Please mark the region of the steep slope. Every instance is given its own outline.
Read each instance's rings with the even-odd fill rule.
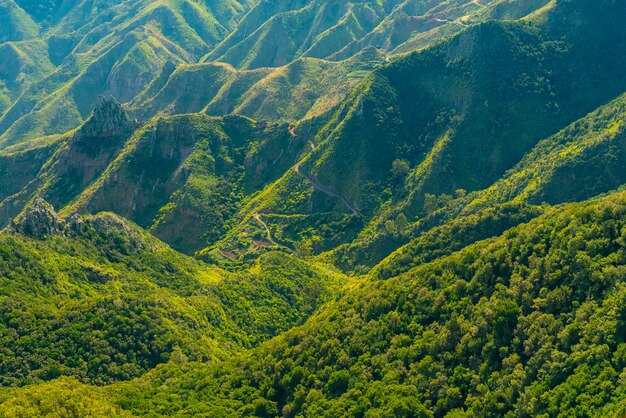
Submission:
[[[294,136],[287,125],[259,122],[241,117],[216,118],[198,114],[155,119],[142,126],[131,120],[122,106],[111,97],[99,99],[89,119],[78,129],[53,140],[36,139],[33,146],[14,146],[5,149],[3,167],[6,174],[0,182],[0,209],[2,225],[6,225],[34,196],[42,197],[66,213],[112,211],[136,222],[177,249],[189,254],[217,241],[230,229],[233,217],[244,200],[279,178],[297,162],[301,153],[310,148],[305,139]],[[267,239],[265,229],[257,223],[248,241],[250,251],[257,253],[272,247],[272,239]],[[23,171],[24,157],[36,157],[37,163]],[[233,258],[229,251],[225,258]]]
[[[545,202],[553,205],[569,201],[582,200],[616,188],[626,183],[623,168],[626,164],[626,133],[623,125],[626,118],[626,94],[620,97],[569,126],[557,134],[541,142],[506,176],[478,196],[469,208],[487,205],[487,202],[499,202],[516,199],[538,204]]]
[[[286,2],[164,0],[160,1],[133,0],[129,1],[53,1],[32,5],[27,2],[19,2],[43,28],[39,40],[49,46],[46,57],[57,69],[38,77],[23,91],[12,90],[0,97],[4,112],[0,117],[0,147],[50,134],[60,134],[76,126],[87,117],[97,94],[112,95],[122,102],[131,102],[146,119],[164,110],[168,113],[181,111],[190,104],[180,106],[180,93],[200,96],[192,99],[194,113],[206,109],[211,116],[234,112],[257,118],[268,118],[293,122],[303,117],[317,116],[337,103],[364,73],[372,69],[371,59],[358,56],[365,51],[376,51],[376,61],[388,60],[388,54],[424,48],[452,35],[475,23],[497,16],[519,18],[546,3],[539,0],[520,0],[514,5],[502,0],[492,0],[483,2],[434,0],[426,2],[405,0],[339,2],[326,0]],[[269,67],[281,67],[261,81],[260,77],[268,71],[238,73],[237,71]],[[212,70],[226,70],[221,61],[236,67],[235,72],[227,71],[214,79],[210,78]],[[207,87],[193,84],[198,75],[201,71]]]
[[[40,40],[28,40],[28,41],[0,43],[0,115],[11,106],[11,105],[30,84],[44,77],[52,71],[54,67],[48,58],[47,49],[47,44]]]
[[[492,236],[526,218],[527,205],[557,204],[574,201],[581,201],[615,189],[625,184],[626,150],[625,134],[623,128],[625,96],[621,95],[617,99],[580,119],[553,136],[542,141],[502,178],[488,188],[466,195],[462,193],[452,196],[440,196],[428,195],[424,207],[427,215],[410,226],[397,228],[394,221],[411,201],[403,202],[383,215],[376,230],[368,229],[367,236],[348,245],[341,246],[323,258],[347,269],[369,269],[388,253],[413,238],[420,238],[405,247],[391,254],[384,264],[385,277],[405,271],[423,261],[424,252],[439,251],[457,250],[474,241]],[[537,206],[531,212],[537,214],[543,210]],[[442,238],[448,245],[441,246]],[[390,221],[393,228],[387,231]],[[356,265],[350,260],[359,260]]]
[[[0,202],[20,192],[27,187],[30,182],[37,177],[41,169],[59,147],[62,142],[62,138],[54,138],[49,141],[40,140],[35,146],[22,149],[12,148],[8,148],[0,152],[0,176],[5,180],[0,183]],[[3,217],[2,225],[6,225],[9,219]]]
[[[480,2],[462,0],[446,1],[437,0],[421,1],[410,0],[356,1],[316,0],[311,2],[302,1],[282,2],[259,2],[244,18],[238,28],[205,57],[205,61],[224,61],[239,69],[251,69],[283,66],[299,58],[307,57],[336,60],[348,58],[369,47],[377,48],[386,53],[401,51],[401,45],[409,42],[413,45],[404,47],[404,52],[426,47],[439,40],[454,34],[475,22],[492,18],[494,8],[499,8],[501,17],[520,18],[546,4],[547,0],[521,0],[515,6],[500,0],[487,0]]]
[[[122,141],[100,160],[96,168],[81,185],[67,184],[60,189],[74,191],[63,200],[40,185],[60,174],[47,173],[1,205],[7,221],[37,192],[61,208],[80,194],[79,199],[63,210],[94,213],[107,209],[134,220],[176,248],[189,254],[206,247],[200,255],[214,262],[241,262],[280,245],[301,254],[317,254],[338,248],[327,258],[348,271],[366,271],[401,245],[460,214],[466,192],[489,187],[544,138],[618,94],[625,85],[613,56],[602,51],[610,38],[622,39],[619,25],[606,25],[586,3],[559,2],[524,22],[491,22],[471,28],[449,41],[421,53],[409,55],[367,77],[344,102],[334,105],[353,81],[348,71],[359,68],[357,61],[331,62],[303,58],[283,68],[239,71],[225,64],[200,64],[168,69],[135,104],[135,114],[202,112],[238,112],[288,118],[308,117],[296,127],[266,125],[240,118],[215,119],[192,116],[154,121],[135,133],[122,156],[117,157]],[[214,158],[197,149],[206,137],[229,137],[227,156],[237,162],[213,168],[210,162]],[[591,176],[562,194],[575,201],[618,186],[621,176],[615,175],[610,187],[590,185]],[[253,164],[268,175],[254,185],[242,185]],[[563,69],[571,67],[589,69],[575,85]],[[451,202],[456,193],[460,198],[445,215],[431,218],[431,212]],[[602,14],[612,7],[613,17],[624,12],[619,5],[601,4]],[[265,142],[264,148],[244,147],[242,141]],[[149,164],[165,164],[159,173],[146,171]],[[311,154],[296,165],[309,143]],[[507,211],[513,217],[503,225],[525,218]],[[48,164],[55,173],[65,164]],[[155,153],[154,142],[166,142]],[[595,40],[589,41],[587,31],[593,31]],[[618,157],[613,167],[619,171],[621,163]],[[343,78],[334,79],[339,67]],[[305,115],[299,109],[312,105]],[[589,193],[572,194],[589,187]],[[237,185],[228,194],[227,184]],[[256,153],[258,160],[247,158]],[[151,131],[156,126],[158,138]]]
[[[219,411],[222,415],[291,416],[338,416],[376,413],[385,416],[443,416],[566,415],[591,416],[625,396],[619,380],[624,366],[624,287],[626,193],[620,192],[593,201],[562,206],[504,234],[384,281],[367,278],[348,287],[345,296],[323,308],[304,324],[234,360],[214,366],[198,364],[161,366],[138,381],[93,391],[96,400],[106,393],[112,407],[137,415],[149,415],[157,411],[189,415]],[[3,393],[2,411],[10,412],[23,405],[37,409],[49,395],[38,386]],[[66,378],[48,386],[55,393],[71,386],[76,397],[85,397],[85,387]],[[57,400],[52,403],[62,408],[66,401]]]
[[[345,57],[367,46],[374,46],[385,51],[391,56],[423,49],[443,39],[449,38],[468,27],[478,23],[493,19],[504,20],[513,20],[520,19],[534,12],[550,2],[547,0],[523,0],[469,1],[463,0],[439,2],[434,0],[426,2],[413,0],[403,2],[393,9],[374,30],[360,39],[354,41],[330,57],[334,59]]]
[[[283,67],[272,69],[266,68],[247,71],[238,71],[231,66],[220,63],[210,63],[178,66],[171,74],[160,89],[155,88],[160,79],[152,83],[151,89],[157,91],[152,97],[148,93],[137,98],[132,105],[132,113],[143,119],[159,114],[177,114],[202,112],[216,116],[233,113],[257,119],[284,122],[294,122],[320,115],[337,105],[364,76],[374,68],[384,62],[384,58],[374,50],[369,50],[347,61],[333,62],[309,58],[299,59]]]
[[[6,225],[35,196],[43,197],[56,207],[63,207],[71,201],[96,179],[108,166],[118,154],[137,126],[135,122],[131,121],[123,108],[112,98],[99,97],[92,114],[81,128],[58,139],[44,149],[57,148],[44,165],[33,165],[33,170],[23,171],[15,162],[7,167],[9,176],[1,183],[14,192],[4,196],[0,204],[1,224]],[[23,156],[40,155],[38,151],[40,147],[36,146],[34,151],[30,151],[6,154],[9,161],[21,160]],[[14,178],[28,174],[33,175],[29,181],[16,182]]]
[[[0,328],[3,355],[0,365],[3,386],[17,385],[69,375],[98,384],[135,377],[173,357],[208,361],[223,358],[245,347],[252,346],[302,321],[329,293],[330,287],[341,282],[341,277],[285,255],[275,254],[261,258],[250,271],[231,274],[216,269],[177,253],[144,231],[112,214],[76,217],[66,220],[58,217],[51,206],[37,198],[0,237],[1,257],[0,309],[2,317]]]
[[[0,5],[0,20],[3,24],[0,28],[0,44],[9,41],[20,41],[38,36],[39,31],[39,27],[23,9],[16,4],[14,0],[5,0]]]
[[[61,19],[54,21],[45,37],[50,46],[50,58],[58,67],[54,73],[31,84],[0,119],[0,143],[5,145],[54,133],[61,133],[75,127],[88,116],[98,94],[113,95],[120,101],[129,101],[148,87],[152,80],[171,65],[196,61],[216,43],[225,37],[236,23],[238,14],[245,13],[250,4],[244,1],[240,3],[234,0],[217,4],[184,0],[158,1],[134,0],[129,2],[78,2],[63,4]]]
[[[449,41],[420,53],[412,54],[376,71],[355,89],[330,118],[315,138],[315,150],[299,164],[299,170],[291,171],[247,206],[248,211],[281,215],[281,223],[269,227],[284,230],[283,222],[290,216],[311,215],[309,225],[319,231],[330,227],[312,219],[330,211],[351,212],[345,201],[370,223],[358,239],[366,239],[385,230],[385,224],[402,214],[409,227],[458,195],[487,188],[512,168],[541,141],[626,91],[622,61],[609,51],[622,47],[626,34],[617,22],[626,14],[626,8],[613,2],[558,1],[530,20],[511,22],[489,22],[469,29]],[[385,248],[368,247],[362,254],[374,253],[373,265],[402,244],[401,240],[392,242]],[[320,251],[331,250],[335,244],[314,231],[305,238],[321,240]]]
[[[594,5],[560,2],[534,24],[524,22],[483,24],[466,32],[439,47],[411,56],[377,72],[347,104],[349,110],[336,132],[329,132],[329,140],[320,143],[319,149],[303,166],[326,183],[332,184],[366,212],[373,197],[360,189],[364,183],[374,183],[373,195],[383,189],[395,159],[406,159],[416,172],[411,192],[418,205],[426,191],[436,194],[451,193],[458,189],[475,190],[487,186],[515,164],[538,142],[620,94],[626,89],[619,61],[605,50],[614,46],[610,40],[624,38],[622,27],[607,25],[605,14],[617,20],[626,13],[626,9],[609,1]],[[564,69],[576,67],[576,76]],[[554,40],[562,42],[556,48]],[[580,18],[578,26],[571,25]]]
[[[78,197],[65,211],[96,213],[100,211],[112,211],[129,218],[180,250],[191,253],[220,238],[229,228],[229,220],[236,212],[242,200],[278,178],[286,170],[293,165],[307,144],[294,138],[286,125],[267,124],[240,117],[214,118],[202,115],[185,115],[167,118],[158,118],[136,131],[124,150],[97,180]],[[263,247],[265,240],[261,239],[258,243]]]

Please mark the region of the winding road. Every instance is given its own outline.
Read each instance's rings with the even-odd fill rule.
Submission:
[[[339,199],[350,211],[352,216],[355,216],[359,214],[358,210],[344,197],[324,186],[319,184],[316,180],[301,170],[299,164],[294,166],[294,170],[298,173],[305,177],[311,184],[313,188],[332,197]],[[296,131],[296,127],[293,125],[289,127],[290,133],[294,136],[298,137],[299,136],[305,137],[308,141],[313,151],[317,148],[317,144],[314,137],[309,137],[300,134]],[[261,222],[260,218],[256,218]],[[268,230],[268,237],[269,235],[269,228]],[[256,216],[259,214],[255,214],[255,218]]]
[[[317,146],[317,144],[314,138],[312,137],[305,136],[309,143],[313,151],[314,150],[315,150]],[[300,134],[296,131],[296,127],[292,125],[289,128],[290,133],[295,137],[304,136]]]
[[[300,166],[296,165],[294,168],[295,171],[303,176],[310,182],[314,189],[318,190],[330,196],[334,197],[338,199],[352,212],[352,216],[358,215],[358,210],[344,197],[317,183],[313,178],[301,170]]]
[[[261,218],[260,214],[258,212],[254,214],[254,218],[264,227],[267,233],[267,237],[268,241],[274,245],[279,246],[280,248],[281,245],[274,241],[271,235],[271,232],[268,226]]]

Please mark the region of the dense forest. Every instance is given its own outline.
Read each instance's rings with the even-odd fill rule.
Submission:
[[[626,28],[626,3],[619,0],[140,0],[48,1],[0,0],[0,417],[433,417],[618,417],[626,415]]]

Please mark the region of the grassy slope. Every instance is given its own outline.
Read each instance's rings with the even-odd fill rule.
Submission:
[[[265,67],[278,67],[302,57],[309,57],[335,60],[349,58],[369,47],[377,48],[386,53],[405,52],[426,47],[437,41],[459,32],[467,26],[496,16],[502,18],[520,18],[544,5],[548,0],[523,0],[513,4],[500,0],[487,0],[480,2],[429,0],[431,1],[397,0],[353,2],[338,3],[326,0],[318,0],[311,2],[298,1],[277,5],[267,2],[258,3],[242,21],[238,28],[205,57],[206,61],[224,61],[240,69],[253,69]]]
[[[86,189],[65,211],[96,212],[106,210],[118,213],[135,221],[180,250],[192,253],[221,237],[229,229],[229,222],[242,200],[276,179],[293,164],[306,144],[293,138],[285,125],[267,124],[240,117],[215,118],[202,115],[186,115],[166,118],[158,118],[136,131],[123,150],[97,180]]]
[[[383,62],[382,57],[374,51],[367,51],[357,57],[342,62],[332,62],[310,58],[299,59],[283,67],[272,69],[266,68],[247,71],[239,71],[228,65],[220,63],[210,63],[179,66],[154,95],[140,98],[134,101],[131,108],[133,113],[144,119],[159,113],[174,114],[205,112],[210,115],[239,114],[257,119],[284,122],[294,122],[319,115],[337,105],[362,78],[378,64]]]
[[[6,42],[0,44],[0,115],[5,112],[26,88],[28,88],[29,84],[42,78],[53,70],[54,67],[48,58],[47,49],[47,45],[42,41],[38,39],[33,39],[17,42]]]
[[[137,188],[124,182],[142,177],[144,161],[135,160],[118,182],[104,183],[105,175],[79,199],[92,202],[81,211],[114,210],[140,223],[177,248],[189,253],[211,244],[204,254],[212,254],[210,260],[244,259],[276,241],[302,254],[325,252],[351,240],[332,255],[335,262],[347,269],[367,270],[399,246],[442,222],[427,217],[423,206],[426,193],[439,194],[443,206],[454,189],[481,189],[499,177],[541,138],[561,128],[585,109],[608,97],[619,88],[620,80],[611,80],[613,90],[593,89],[595,95],[575,96],[568,81],[549,79],[549,75],[575,58],[591,45],[579,34],[599,24],[591,11],[574,30],[559,18],[562,9],[574,16],[582,10],[566,10],[572,6],[565,2],[526,23],[490,23],[469,30],[450,41],[425,52],[403,58],[364,81],[336,111],[326,112],[320,120],[328,123],[314,139],[303,124],[293,131],[299,143],[310,140],[315,149],[301,164],[301,174],[289,169],[303,147],[293,148],[267,181],[242,194],[236,190],[217,200],[210,196],[220,196],[226,181],[237,183],[235,169],[227,168],[227,173],[205,174],[198,164],[192,177],[184,164],[189,150],[180,148],[173,156],[160,155],[173,164],[156,182],[151,173]],[[239,72],[225,65],[206,64],[181,67],[162,80],[164,86],[156,96],[164,100],[175,92],[178,96],[172,104],[152,98],[152,113],[162,108],[175,113],[193,111],[205,105],[205,111],[225,110],[221,101],[242,95],[240,110],[265,113],[265,109],[286,109],[284,116],[317,95],[308,93],[333,82],[333,74],[304,59],[282,69]],[[407,158],[411,173],[405,181],[390,175],[389,165],[400,158]],[[583,78],[583,85],[595,86],[597,73],[613,65],[611,56],[602,56],[597,67]],[[582,196],[564,193],[570,200],[593,195],[593,190],[601,189],[583,178],[582,185],[592,190]],[[608,27],[594,35],[600,43],[620,28]],[[562,48],[550,40],[566,33],[572,44]],[[394,228],[394,224],[401,212],[408,217],[409,228]],[[258,156],[274,163],[276,144]],[[334,193],[365,216],[348,217],[349,210]],[[191,89],[191,85],[206,84],[213,81],[213,91]],[[268,238],[263,224],[253,217],[258,211],[271,231]],[[537,112],[533,118],[520,118],[527,108]],[[102,184],[109,190],[98,198],[92,197],[93,190],[103,191]],[[516,60],[519,68],[511,70],[503,63]],[[177,142],[178,133],[173,136],[174,148],[187,146]],[[154,197],[151,192],[156,186],[164,192]],[[294,86],[298,87],[287,96],[282,92]],[[443,220],[457,216],[454,208]],[[311,84],[311,80],[324,74],[320,82]],[[619,185],[619,175],[615,175],[611,184]],[[442,183],[436,179],[445,177],[454,181]],[[619,157],[614,163],[615,172],[621,165]],[[221,89],[218,80],[229,80]],[[416,132],[423,133],[417,142],[414,138]],[[314,189],[312,181],[326,190]],[[251,195],[269,184],[261,194]],[[149,141],[147,130],[141,142]],[[498,56],[507,50],[508,58]],[[213,96],[212,104],[204,105]]]
[[[237,15],[244,12],[251,4],[244,2],[230,1],[219,5],[184,1],[152,1],[136,0],[107,6],[97,3],[77,3],[64,12],[63,18],[52,23],[45,36],[55,54],[49,58],[59,66],[52,74],[35,80],[0,118],[0,141],[5,145],[53,133],[61,133],[76,126],[87,117],[98,94],[112,94],[122,101],[130,100],[147,88],[151,81],[169,65],[195,61],[228,33],[236,23]]]
[[[0,20],[3,24],[0,28],[0,44],[9,41],[20,41],[35,37],[39,34],[39,27],[25,11],[16,4],[14,0],[8,0],[0,4]]]
[[[485,4],[432,1],[424,4],[410,0],[401,1],[336,3],[326,1],[277,3],[230,0],[226,2],[197,2],[186,0],[134,0],[129,2],[47,2],[37,5],[21,4],[44,28],[40,39],[50,45],[49,58],[57,67],[55,71],[33,78],[33,83],[22,92],[9,87],[4,95],[0,89],[0,109],[7,112],[0,117],[0,146],[68,130],[79,124],[88,114],[97,94],[110,94],[123,102],[133,102],[143,117],[152,116],[161,111],[174,112],[205,110],[214,115],[236,112],[250,117],[292,121],[318,115],[338,102],[363,74],[371,70],[372,62],[355,59],[363,51],[375,48],[381,56],[421,34],[420,42],[405,47],[404,52],[428,46],[463,29],[466,25],[491,18],[490,10],[503,1],[494,0]],[[217,60],[233,64],[239,70],[269,66],[281,68],[261,80],[256,77],[265,72],[222,74],[221,81],[228,81],[227,86],[217,86],[213,79],[200,78],[208,88],[197,89],[198,68],[208,73]],[[533,0],[523,0],[524,6],[504,6],[500,16],[517,17],[537,6]],[[331,64],[314,58],[352,59]],[[196,63],[206,53],[207,66],[185,66]],[[183,65],[168,84],[164,83],[177,65]],[[467,23],[456,22],[462,17]]]
[[[317,137],[318,146],[307,159],[300,163],[302,170],[322,185],[340,195],[373,221],[358,240],[369,241],[358,256],[347,256],[352,260],[364,260],[359,255],[372,255],[373,261],[366,264],[366,270],[407,240],[389,240],[385,224],[403,212],[411,225],[430,214],[425,201],[428,194],[434,195],[441,207],[456,194],[488,187],[512,168],[538,143],[623,92],[626,84],[609,49],[613,39],[623,39],[622,29],[617,25],[605,25],[604,14],[617,19],[626,12],[620,5],[605,2],[599,10],[585,1],[573,2],[563,1],[528,21],[484,24],[466,31],[448,42],[421,53],[411,55],[377,71],[357,88],[337,111]],[[321,193],[313,192],[303,177],[292,171],[287,174],[270,190],[259,196],[249,209],[284,216],[329,211],[328,205],[316,206],[315,201]],[[597,187],[587,182],[590,178],[583,179],[584,185],[568,189],[577,193],[586,188],[592,191],[578,197],[589,197],[593,190],[606,191],[619,184],[619,179]],[[405,180],[392,175],[392,163],[401,159],[408,160],[409,174]],[[581,69],[571,81],[565,69],[572,66]],[[384,239],[391,242],[386,248],[376,248]],[[574,192],[568,200],[578,198]],[[616,167],[620,165],[618,151]]]

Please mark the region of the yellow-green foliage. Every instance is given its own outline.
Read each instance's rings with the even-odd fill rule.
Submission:
[[[66,237],[52,236],[39,241],[19,235],[0,234],[0,338],[2,342],[2,385],[17,385],[69,375],[97,384],[136,377],[171,358],[178,349],[189,360],[212,361],[223,359],[244,347],[254,346],[300,322],[313,312],[331,293],[332,287],[343,282],[341,276],[280,253],[268,255],[259,259],[248,272],[227,273],[177,253],[147,233],[113,215],[104,214],[72,221],[63,233]]]
[[[92,417],[96,418],[129,417],[134,416],[119,406],[114,404],[108,396],[100,389],[80,384],[76,379],[67,377],[58,379],[54,381],[26,388],[19,391],[4,389],[0,390],[0,415],[7,418],[47,417],[54,418],[69,418]]]

